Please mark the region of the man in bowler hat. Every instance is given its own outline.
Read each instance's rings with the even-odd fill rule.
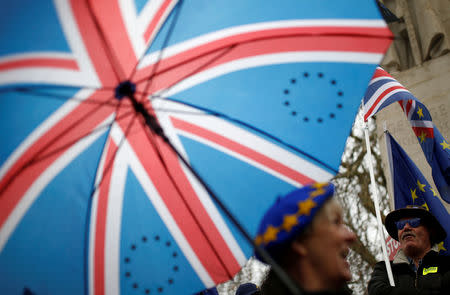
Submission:
[[[442,226],[435,217],[428,211],[422,207],[418,206],[410,206],[390,212],[386,217],[385,222],[385,226],[390,236],[400,243],[400,248],[391,264],[394,279],[395,287],[390,286],[384,261],[378,262],[375,267],[368,285],[369,295],[404,294],[412,295],[419,294],[450,294],[450,256],[443,256],[438,254],[438,249],[437,244],[446,238],[446,232]]]

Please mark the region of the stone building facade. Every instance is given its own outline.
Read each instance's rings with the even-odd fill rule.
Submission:
[[[383,0],[384,5],[398,17],[399,21],[389,23],[389,27],[394,34],[395,39],[391,46],[382,63],[382,67],[386,70],[401,83],[427,107],[433,119],[434,123],[446,140],[450,141],[450,0]],[[384,134],[384,125],[420,169],[430,184],[434,185],[431,174],[431,169],[426,160],[418,142],[408,122],[399,105],[395,103],[380,111],[376,116],[378,142],[381,149],[385,174],[390,184],[390,176],[386,154]],[[388,187],[389,195],[392,196],[392,189]],[[450,204],[446,208],[450,213]],[[391,199],[391,210],[394,203]]]

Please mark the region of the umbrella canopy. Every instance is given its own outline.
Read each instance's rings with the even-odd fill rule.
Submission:
[[[252,254],[252,247],[230,221],[228,212],[232,213],[250,235],[254,235],[261,216],[277,196],[313,181],[328,181],[337,171],[345,142],[367,84],[390,42],[391,35],[380,15],[374,1],[284,1],[275,5],[266,1],[109,1],[56,0],[52,1],[12,1],[2,5],[0,33],[0,135],[0,294],[115,294],[194,293],[230,279]],[[186,164],[190,164],[202,179],[198,180]],[[222,203],[211,196],[213,190]]]

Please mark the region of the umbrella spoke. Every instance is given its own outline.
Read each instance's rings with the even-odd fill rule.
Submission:
[[[70,101],[75,101],[87,104],[93,104],[113,106],[117,106],[117,100],[111,97],[110,101],[105,102],[101,100],[89,99],[88,100],[70,95],[64,96],[66,95],[59,95],[54,93],[43,91],[35,87],[27,87],[19,86],[17,87],[1,89],[0,94],[3,93],[14,92],[32,96],[36,96],[45,98],[58,100],[65,101],[72,100]],[[108,88],[104,87],[100,88],[94,88],[84,87],[81,89],[95,89],[98,91],[106,90],[109,91],[114,90],[114,88]]]
[[[159,96],[169,91],[175,86],[186,79],[196,74],[201,72],[208,67],[221,59],[231,52],[235,47],[236,49],[237,43],[232,45],[225,48],[221,48],[215,52],[212,53],[210,52],[197,56],[196,55],[196,59],[216,53],[215,55],[205,61],[200,65],[177,80],[175,81],[169,86],[160,92],[159,91]],[[148,91],[149,87],[146,87],[142,93],[146,96],[150,94]],[[146,80],[141,80],[136,82],[137,85],[143,82],[148,81],[153,77],[151,76]],[[190,59],[185,61],[180,64],[177,64],[177,66],[183,65],[193,61]],[[152,75],[156,75],[153,72]],[[155,65],[154,69],[157,67]]]
[[[111,158],[105,165],[103,170],[102,175],[107,175],[109,171],[112,167],[115,157],[120,149],[120,148],[126,141],[128,135],[130,135],[131,129],[133,125],[138,117],[138,113],[137,115],[133,110],[133,115],[134,115],[131,119],[124,133],[124,135],[117,146],[117,148]],[[91,200],[103,181],[102,177],[95,185],[92,192],[91,193]],[[118,121],[123,119],[127,116],[129,116],[131,112],[127,113],[125,114],[127,115],[118,116],[115,121],[111,123],[111,125],[115,124]]]
[[[231,212],[228,208],[214,192],[210,187],[186,159],[175,147],[168,139],[165,140],[172,150],[188,169],[202,185],[203,187],[208,193],[229,219],[234,226],[236,227],[246,240],[264,260],[267,263],[273,268],[275,272],[290,291],[293,294],[299,295],[303,294],[299,290],[297,286],[287,274],[266,250],[256,243],[252,237]],[[228,271],[224,262],[213,246],[211,241],[206,234],[204,235],[211,247],[216,254],[220,262],[228,274]],[[203,232],[203,228],[199,225],[200,228]],[[196,217],[194,216],[196,222],[198,222]],[[188,207],[191,212],[191,208],[188,205]],[[167,172],[171,175],[166,167]],[[183,197],[183,201],[184,201],[188,204]],[[229,276],[233,278],[233,275]],[[174,182],[175,186],[176,182]]]
[[[111,126],[113,123],[102,125],[82,134],[76,138],[72,138],[66,142],[62,142],[67,135],[69,133],[73,130],[83,121],[95,116],[103,107],[107,106],[108,99],[104,104],[100,104],[82,117],[73,122],[50,139],[40,148],[9,177],[4,186],[1,187],[0,194],[5,190],[6,190],[13,180],[29,167],[43,161],[48,158],[62,152],[82,139],[96,134],[103,131]],[[122,116],[124,117],[134,113],[134,111],[129,111]],[[120,104],[116,104],[116,108],[119,108]]]
[[[301,294],[301,293],[296,286],[285,272],[269,254],[266,250],[256,244],[253,239],[227,207],[204,180],[194,168],[164,134],[160,134],[164,144],[166,144],[171,152],[175,153],[175,155],[201,184],[210,196],[244,237],[264,259],[268,263],[272,266],[277,274],[290,291],[294,294]],[[202,226],[202,224],[194,212],[185,196],[184,196],[183,191],[178,185],[176,180],[169,169],[162,151],[162,147],[158,145],[157,140],[151,136],[149,132],[145,132],[146,135],[157,154],[167,174],[178,193],[194,220],[200,230],[217,258],[229,277],[233,277],[233,274],[230,274],[225,262],[222,257],[218,252],[213,243]],[[147,127],[151,130],[153,126],[143,126],[143,128]],[[151,131],[157,134],[158,132]]]
[[[54,154],[66,149],[82,139],[96,134],[104,132],[104,130],[108,130],[114,123],[114,120],[113,122],[100,126],[85,134],[73,139],[73,140],[53,150],[49,151],[45,154],[40,155],[39,157],[34,159],[30,164],[33,164],[39,161],[45,160],[46,158],[50,157]],[[115,120],[118,120],[123,119],[135,113],[133,112],[135,111],[130,111],[120,116],[117,116]]]
[[[204,113],[204,115],[209,115],[224,119],[228,121],[232,122],[250,129],[263,136],[271,139],[278,143],[282,146],[289,149],[294,151],[327,168],[337,173],[336,169],[312,155],[285,141],[271,133],[261,129],[251,124],[240,119],[235,118],[231,116],[221,112],[189,103],[180,100],[176,98],[170,97],[153,96],[154,99],[163,99],[196,109]],[[180,111],[177,112],[181,113]]]
[[[122,77],[126,76],[121,72],[122,70],[119,63],[118,59],[119,58],[115,56],[113,51],[108,43],[107,39],[98,19],[95,14],[92,6],[93,4],[89,1],[87,1],[87,9],[91,17],[94,24],[95,28],[99,35],[100,36],[102,48],[106,54],[106,56],[109,61],[111,65],[111,67],[117,80],[118,81],[122,81],[121,76]]]
[[[94,200],[94,197],[103,182],[105,174],[106,176],[112,168],[115,157],[120,148],[124,143],[129,133],[134,122],[138,115],[133,111],[132,112],[128,112],[119,116],[116,116],[115,120],[109,124],[109,128],[118,121],[123,119],[130,115],[130,113],[134,115],[124,133],[124,136],[119,143],[110,160],[103,166],[102,177],[96,181],[89,197],[88,205],[89,209],[87,212],[86,216],[85,245],[84,250],[86,254],[85,257],[88,257],[90,239],[89,235],[90,219],[92,218],[91,213],[92,204]],[[85,282],[85,289],[89,288],[88,287],[88,268],[89,260],[84,258],[84,270],[86,279]],[[111,127],[108,132],[111,133]],[[109,133],[107,137],[110,137]],[[117,111],[114,113],[117,114]]]
[[[171,171],[169,168],[169,163],[167,163],[163,150],[161,150],[165,147],[160,146],[156,137],[150,135],[150,132],[145,132],[148,141],[154,149],[166,173],[185,206],[188,210],[194,221],[204,237],[220,263],[222,267],[227,273],[228,277],[233,277],[233,274],[230,274],[225,262],[214,245],[195,212],[190,203],[187,199]],[[174,145],[170,143],[169,139],[163,135],[161,137],[163,144],[166,144],[170,151],[174,152],[176,157],[178,157],[188,169],[192,172],[194,171],[188,162],[183,158],[181,154]],[[199,180],[205,189],[210,195],[214,195],[217,202],[221,202],[220,201],[206,184],[205,182],[197,173],[193,173],[195,177]],[[157,135],[145,122],[141,122],[143,129],[150,131],[154,134]]]
[[[167,99],[164,97],[159,96],[161,95],[150,95],[150,100],[146,100],[140,103],[143,105],[147,112],[151,111],[156,111],[159,113],[163,113],[184,114],[192,115],[205,116],[210,116],[211,114],[205,112],[191,111],[174,109],[162,107],[156,107],[152,105],[151,104],[151,100],[156,99]]]
[[[184,0],[180,0],[176,5],[174,9],[175,11],[174,19],[172,21],[167,34],[165,37],[164,41],[159,52],[155,65],[154,65],[151,73],[146,80],[144,80],[146,83],[143,93],[145,94],[151,86],[152,80],[156,73],[161,60],[162,60],[163,53],[165,48],[166,48],[174,29],[179,17],[183,1]],[[149,42],[148,46],[138,61],[130,76],[130,80],[133,80],[132,79],[135,74],[140,63],[145,55],[145,54],[152,44],[150,43]],[[144,98],[144,96],[141,97]]]
[[[182,114],[192,115],[203,116],[210,116],[211,114],[197,112],[191,111],[187,111],[177,110],[175,109],[154,107],[153,110],[154,110],[160,113],[165,113]]]

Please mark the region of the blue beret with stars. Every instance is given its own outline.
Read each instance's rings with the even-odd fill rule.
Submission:
[[[265,214],[258,228],[257,235],[255,239],[255,244],[263,248],[273,256],[275,251],[281,248],[280,246],[290,243],[296,237],[311,223],[315,215],[327,200],[333,196],[334,192],[334,185],[331,183],[313,183],[292,192],[283,197],[279,198],[268,210]],[[256,252],[256,258],[262,260]]]

